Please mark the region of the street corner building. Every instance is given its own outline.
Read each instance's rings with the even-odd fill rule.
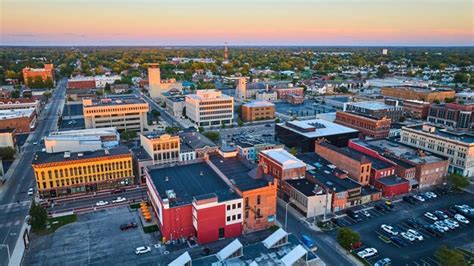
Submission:
[[[200,244],[212,242],[222,238],[230,238],[237,237],[244,233],[264,229],[274,224],[276,213],[276,186],[271,179],[255,174],[255,169],[248,168],[238,157],[227,158],[217,154],[205,158],[200,161],[173,167],[154,166],[146,168],[147,187],[153,208],[158,218],[160,229],[164,238],[172,240],[181,239],[194,239]]]
[[[106,189],[112,189],[133,184],[134,176],[133,177],[132,155],[127,147],[118,147],[116,148],[99,150],[91,152],[67,152],[57,153],[37,152],[34,157],[32,164],[38,191],[41,198],[51,198],[64,196],[72,194],[93,192]]]

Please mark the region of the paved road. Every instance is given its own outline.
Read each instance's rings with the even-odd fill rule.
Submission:
[[[97,202],[102,200],[103,201],[107,201],[110,203],[118,197],[124,197],[130,202],[134,201],[139,201],[144,198],[147,198],[146,187],[137,189],[118,194],[109,194],[111,193],[96,195],[91,195],[87,197],[82,198],[74,198],[56,203],[52,207],[48,208],[48,212],[61,212],[72,211],[75,209],[85,208],[90,207],[94,207]]]
[[[36,186],[31,165],[34,153],[39,149],[39,146],[31,144],[30,143],[38,142],[46,135],[57,126],[58,113],[64,104],[66,84],[68,80],[64,79],[59,82],[50,102],[41,113],[35,131],[31,134],[29,143],[25,143],[21,156],[16,167],[11,169],[12,174],[0,191],[0,265],[6,265],[8,262],[8,251],[11,254],[18,238],[24,220],[28,213],[32,198],[27,195],[28,188]]]
[[[345,255],[339,253],[339,252],[335,247],[335,243],[329,236],[322,232],[318,232],[314,231],[300,221],[292,212],[288,211],[287,231],[293,234],[299,238],[303,235],[308,235],[312,237],[315,241],[318,248],[315,253],[328,265],[345,265],[354,265],[354,263],[348,259]],[[279,204],[277,206],[277,218],[280,223],[284,225],[285,221],[285,208]]]

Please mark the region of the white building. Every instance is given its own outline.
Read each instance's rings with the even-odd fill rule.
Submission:
[[[45,147],[47,153],[67,152],[80,152],[93,151],[112,148],[118,146],[120,141],[120,136],[118,132],[115,128],[98,128],[96,129],[90,129],[76,130],[52,132],[48,136],[44,138]]]
[[[96,86],[96,88],[105,88],[106,84],[107,84],[111,85],[115,83],[115,81],[119,81],[121,80],[121,76],[119,75],[107,76],[104,75],[100,76],[95,76],[94,78]]]
[[[401,143],[437,154],[449,158],[449,173],[458,173],[470,177],[474,177],[474,137],[472,134],[451,132],[437,127],[426,124],[422,125],[418,125],[402,127],[401,136]]]
[[[217,90],[199,90],[194,94],[186,95],[185,102],[186,100],[186,116],[194,123],[196,127],[217,126],[224,124],[230,124],[233,122],[234,108],[234,98],[224,94]]]

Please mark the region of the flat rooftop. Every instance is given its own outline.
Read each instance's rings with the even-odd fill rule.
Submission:
[[[357,130],[344,126],[331,122],[321,119],[311,119],[313,120],[294,121],[278,124],[277,125],[284,128],[292,131],[296,133],[304,136],[308,138],[318,138],[328,136],[341,134],[354,133],[358,132]],[[313,131],[305,132],[298,130],[299,128],[309,130],[315,130]]]
[[[29,108],[27,109],[14,109],[12,110],[8,109],[0,110],[0,119],[2,120],[9,119],[13,119],[23,117],[30,117],[35,110],[34,108]]]
[[[83,107],[82,103],[76,103],[74,104],[67,104],[64,106],[62,115],[63,117],[74,116],[83,116]]]
[[[260,153],[264,154],[269,157],[276,161],[285,169],[290,169],[304,167],[306,166],[306,164],[288,152],[281,148],[276,149],[264,150]]]
[[[265,101],[252,101],[254,102],[247,103],[242,106],[244,106],[253,108],[254,107],[274,107],[275,105],[273,103]]]
[[[128,148],[124,146],[119,147],[113,148],[105,150],[89,151],[83,152],[75,152],[69,153],[70,156],[65,158],[65,152],[56,153],[36,152],[32,164],[40,164],[58,162],[65,162],[79,160],[97,158],[111,156],[116,155],[131,154]]]
[[[317,194],[320,195],[325,195],[324,190],[315,183],[307,179],[288,179],[290,180],[285,180],[285,182],[306,196],[313,196]]]
[[[171,167],[159,168],[149,168],[148,172],[154,185],[162,199],[169,199],[170,207],[174,207],[191,204],[194,198],[206,198],[214,195],[218,197],[218,201],[224,201],[239,198],[239,197],[235,192],[231,192],[229,187],[209,165],[204,162]],[[169,198],[167,191],[171,191],[172,189],[176,196],[175,198]]]
[[[368,163],[370,162],[365,154],[358,152],[352,149],[346,148],[340,148],[333,145],[327,142],[321,142],[320,145],[338,153],[347,157],[358,161],[362,163]]]
[[[202,134],[198,132],[190,131],[192,132],[179,132],[178,135],[180,137],[181,145],[185,145],[190,149],[194,150],[198,149],[202,149],[206,147],[213,148],[217,147],[217,145],[209,139]]]
[[[245,162],[237,157],[224,158],[219,155],[211,155],[209,158],[212,163],[229,179],[242,191],[251,190],[268,186],[268,182],[271,181],[268,176],[260,175],[260,173],[256,172],[256,167],[255,166]]]
[[[362,108],[375,111],[378,110],[392,109],[396,107],[386,104],[382,102],[372,101],[367,101],[363,102],[352,102],[347,104],[355,107]]]
[[[444,158],[433,155],[428,152],[424,152],[424,156],[421,156],[417,149],[389,139],[376,139],[374,140],[369,140],[365,141],[357,140],[352,140],[355,144],[361,145],[376,151],[383,155],[387,154],[391,154],[397,157],[405,159],[416,164],[432,163],[439,162],[445,160]],[[409,167],[408,163],[404,167]],[[388,158],[391,160],[393,158]],[[413,165],[410,166],[413,167]]]
[[[83,103],[85,108],[89,107],[100,106],[111,106],[116,105],[137,104],[142,104],[146,103],[144,100],[134,95],[122,95],[118,96],[108,95],[107,98],[97,99],[91,99],[92,103],[91,105],[87,105]],[[87,99],[84,100],[87,101]]]
[[[351,148],[347,147],[343,148],[343,150],[345,150],[349,151],[351,155],[356,156],[360,156],[365,158],[365,160],[367,160],[371,162],[371,167],[374,169],[379,170],[386,169],[392,167],[393,167],[393,165],[389,163],[374,157],[370,156]]]
[[[430,126],[435,128],[435,130],[433,133],[427,132],[422,130],[423,126],[424,125],[417,125],[413,126],[409,126],[405,127],[408,128],[416,130],[422,132],[426,134],[434,134],[434,135],[442,137],[442,138],[454,140],[465,143],[470,144],[474,143],[474,134],[465,132],[459,132],[447,131],[449,130],[443,128],[430,125]]]
[[[393,175],[391,176],[383,177],[376,180],[376,182],[380,182],[381,183],[388,186],[392,186],[405,183],[406,183],[410,182],[406,179]]]

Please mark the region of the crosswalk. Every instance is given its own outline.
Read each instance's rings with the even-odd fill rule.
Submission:
[[[0,223],[0,229],[4,228],[8,228],[14,226],[19,226],[21,223],[22,225],[23,219],[18,219],[14,221],[4,222],[6,223]]]
[[[9,212],[7,211],[13,208],[19,208],[17,207],[23,208],[29,206],[30,202],[31,201],[24,201],[17,203],[17,202],[1,205],[0,206],[0,211],[4,211]]]

